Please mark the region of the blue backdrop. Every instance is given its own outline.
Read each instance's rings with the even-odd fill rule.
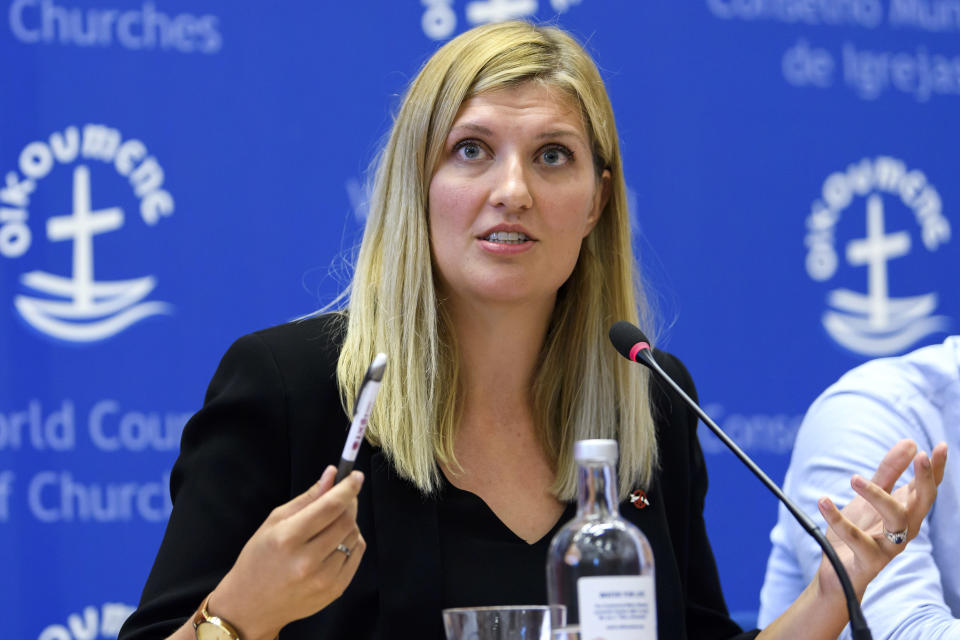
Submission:
[[[603,69],[618,117],[639,253],[660,305],[663,344],[689,364],[705,407],[781,481],[801,414],[816,394],[845,370],[867,359],[942,340],[960,318],[958,245],[949,232],[956,219],[960,91],[960,14],[950,2],[934,0],[701,0],[683,3],[582,0],[454,0],[254,3],[95,0],[5,0],[0,36],[0,562],[0,627],[4,638],[51,640],[112,639],[138,597],[170,511],[166,485],[184,421],[197,407],[220,356],[236,336],[302,315],[329,301],[344,283],[364,214],[364,177],[406,84],[436,46],[475,24],[516,16],[555,21],[582,38]],[[712,479],[706,514],[729,605],[743,619],[754,617],[776,510],[774,502],[709,434],[702,436]]]

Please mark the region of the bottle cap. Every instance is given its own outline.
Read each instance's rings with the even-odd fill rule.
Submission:
[[[603,461],[611,464],[615,464],[618,458],[618,444],[616,440],[608,439],[592,439],[576,441],[574,445],[574,458],[576,462],[589,461]]]

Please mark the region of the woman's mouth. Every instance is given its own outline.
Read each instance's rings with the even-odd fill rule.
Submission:
[[[505,231],[495,231],[480,239],[490,242],[505,244],[519,244],[531,240],[527,235],[521,232]]]

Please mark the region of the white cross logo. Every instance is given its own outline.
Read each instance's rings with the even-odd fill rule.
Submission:
[[[91,211],[91,202],[89,169],[81,164],[74,169],[73,198],[73,215],[52,217],[47,222],[47,234],[50,241],[74,240],[72,291],[74,304],[78,312],[83,313],[90,312],[94,307],[93,240],[94,235],[116,230],[122,227],[124,220],[123,210],[119,206],[97,211]]]
[[[867,201],[867,238],[850,241],[847,246],[847,260],[854,266],[867,266],[868,274],[869,324],[875,328],[880,329],[888,327],[890,316],[887,269],[887,262],[891,259],[908,255],[911,245],[910,235],[904,231],[885,234],[883,203],[879,194],[871,194]]]
[[[73,240],[72,276],[65,277],[40,271],[30,271],[20,278],[24,285],[47,296],[37,298],[21,295],[15,299],[15,306],[27,322],[44,333],[61,339],[79,342],[89,342],[108,338],[136,322],[151,315],[170,313],[172,307],[167,303],[155,301],[141,302],[157,285],[153,276],[117,281],[94,281],[93,237],[97,235],[120,229],[124,223],[124,212],[119,206],[94,211],[92,207],[89,169],[82,164],[75,168],[73,178],[73,209],[72,214],[52,217],[47,221],[47,235],[50,241]]]

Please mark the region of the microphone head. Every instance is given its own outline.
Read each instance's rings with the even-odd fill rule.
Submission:
[[[613,345],[619,353],[629,360],[643,364],[647,364],[644,360],[640,358],[640,353],[645,350],[650,350],[651,348],[646,337],[640,329],[631,323],[624,321],[619,321],[612,326],[609,332],[609,336]]]

